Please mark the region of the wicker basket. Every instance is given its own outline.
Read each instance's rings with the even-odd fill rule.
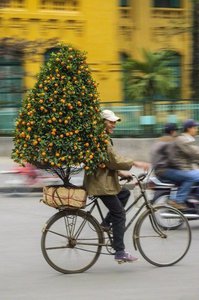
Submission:
[[[86,191],[82,188],[78,188],[59,186],[47,186],[43,188],[43,197],[42,201],[46,204],[52,207],[57,208],[65,207],[70,208],[81,208],[85,207],[86,203],[87,195]]]

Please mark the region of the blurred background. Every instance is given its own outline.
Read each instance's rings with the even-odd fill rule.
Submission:
[[[187,118],[199,119],[199,0],[114,0],[108,1],[94,0],[0,0],[0,137],[12,137],[15,120],[23,98],[27,91],[33,87],[40,68],[48,59],[51,52],[58,50],[57,42],[63,42],[87,52],[87,60],[92,70],[93,77],[99,84],[98,88],[102,108],[110,108],[123,118],[115,131],[115,137],[155,137],[161,134],[162,125],[167,122],[175,122],[180,124]]]

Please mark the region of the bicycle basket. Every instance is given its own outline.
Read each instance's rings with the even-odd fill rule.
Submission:
[[[81,208],[85,207],[86,203],[87,195],[86,191],[82,188],[75,188],[60,186],[45,186],[43,189],[43,197],[42,202],[52,207],[57,208],[65,207],[70,208]]]

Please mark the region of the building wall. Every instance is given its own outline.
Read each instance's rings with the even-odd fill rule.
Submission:
[[[137,59],[141,59],[142,49],[148,49],[152,51],[169,50],[176,52],[182,56],[181,77],[182,75],[182,98],[190,98],[190,80],[189,80],[191,61],[191,50],[192,46],[191,39],[191,24],[192,20],[191,15],[191,1],[187,0],[181,0],[182,6],[181,8],[160,8],[152,6],[153,0],[144,0],[140,1],[136,1],[132,1],[132,6],[129,13],[131,21],[131,36],[129,33],[129,39],[131,43],[126,44],[125,50]],[[124,39],[124,34],[120,37]]]
[[[163,49],[170,49],[176,51],[182,55],[182,82],[183,90],[182,97],[186,98],[190,97],[190,87],[189,76],[191,56],[191,40],[189,28],[191,20],[190,16],[191,10],[191,1],[187,0],[182,0],[184,6],[178,9],[156,8],[151,6],[152,0],[139,0],[131,1],[132,5],[128,7],[119,7],[119,1],[115,0],[110,1],[92,0],[11,0],[0,2],[0,39],[7,37],[16,40],[30,41],[25,50],[24,62],[25,76],[25,84],[28,89],[32,87],[36,79],[35,75],[39,72],[40,67],[44,60],[44,54],[46,50],[56,45],[56,41],[62,41],[65,43],[69,43],[87,52],[88,62],[93,70],[93,76],[99,84],[99,91],[102,102],[109,101],[122,101],[122,89],[119,53],[124,52],[129,54],[139,59],[143,48],[155,51]],[[53,6],[53,1],[60,4]],[[35,47],[36,53],[31,52]]]
[[[118,57],[117,38],[114,25],[117,23],[117,1],[103,1],[97,0],[93,1],[89,0],[80,1],[76,0],[77,6],[64,6],[62,10],[55,6],[50,5],[54,1],[44,1],[45,5],[41,6],[42,0],[24,0],[23,4],[21,8],[13,7],[20,0],[12,0],[6,9],[1,3],[0,15],[1,25],[0,38],[13,38],[16,40],[24,39],[32,42],[25,51],[25,56],[24,65],[26,74],[25,83],[27,88],[31,88],[35,81],[35,75],[39,72],[40,66],[43,62],[44,58],[44,54],[47,49],[56,45],[56,41],[61,41],[72,45],[87,52],[88,62],[92,67],[94,77],[99,84],[99,91],[102,101],[119,101],[121,98],[121,91],[119,79],[120,67]],[[37,54],[29,54],[30,49],[36,47]],[[73,0],[69,0],[62,3],[73,3]]]

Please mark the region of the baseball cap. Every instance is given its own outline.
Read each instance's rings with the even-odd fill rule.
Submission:
[[[177,125],[174,123],[167,123],[166,125],[165,123],[164,129],[165,133],[169,133],[168,134],[172,131],[177,131],[178,129]]]
[[[120,117],[117,116],[113,111],[109,110],[103,110],[101,113],[102,118],[107,120],[110,121],[114,122],[119,121],[121,121]]]
[[[183,129],[185,130],[189,128],[199,126],[199,123],[192,119],[190,119],[186,120],[183,124]]]

